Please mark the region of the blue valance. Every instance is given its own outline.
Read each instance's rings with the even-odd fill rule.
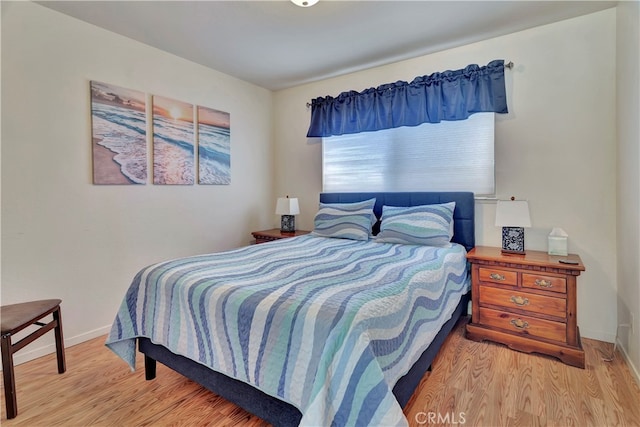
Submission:
[[[477,112],[485,112],[508,113],[507,108],[503,60],[493,60],[487,66],[469,65],[463,69],[453,71],[437,72],[430,75],[417,77],[410,83],[400,81],[367,89],[361,92],[351,91],[341,93],[335,98],[330,96],[313,99],[311,103],[311,120],[307,137],[322,137],[379,130],[404,126],[415,126],[425,123],[437,123],[443,120],[462,120]]]

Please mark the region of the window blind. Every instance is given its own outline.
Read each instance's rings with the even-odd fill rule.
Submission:
[[[428,123],[413,127],[402,127],[377,131],[327,137],[323,137],[323,192],[424,191],[471,191],[478,195],[491,195],[495,193],[494,154],[494,131],[495,113],[476,113],[465,120],[455,121],[444,121],[436,124]]]

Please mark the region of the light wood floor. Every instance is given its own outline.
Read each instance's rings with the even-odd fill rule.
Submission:
[[[552,358],[515,352],[497,344],[472,342],[464,338],[464,322],[460,321],[433,364],[433,372],[426,374],[404,412],[412,426],[429,425],[520,426],[640,426],[640,392],[620,354],[610,363],[602,362],[602,353],[609,354],[613,345],[592,340],[583,339],[586,356],[586,370],[567,366]],[[169,425],[262,426],[267,424],[158,363],[158,378],[145,382],[142,356],[138,360],[139,369],[134,373],[104,345],[105,338],[101,337],[66,349],[67,373],[57,375],[55,355],[49,355],[16,367],[18,402],[18,417],[7,421],[2,389],[2,426],[162,426]]]

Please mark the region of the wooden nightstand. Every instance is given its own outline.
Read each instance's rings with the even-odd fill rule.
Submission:
[[[300,230],[296,230],[293,232],[283,232],[279,229],[272,229],[270,230],[256,231],[251,233],[256,240],[257,244],[281,239],[294,237],[304,235],[310,233],[310,231]]]
[[[549,255],[545,252],[527,250],[525,255],[503,255],[500,248],[486,247],[476,247],[466,255],[472,266],[472,321],[466,326],[467,338],[477,341],[487,339],[504,344],[513,349],[529,353],[537,352],[556,357],[570,365],[585,368],[585,358],[577,324],[576,279],[585,268],[579,256],[572,254],[565,257]],[[560,258],[577,261],[575,265],[559,263]]]

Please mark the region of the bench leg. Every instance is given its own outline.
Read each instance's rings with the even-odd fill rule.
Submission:
[[[17,400],[15,386],[15,379],[12,350],[11,341],[11,335],[3,335],[1,338],[1,350],[2,356],[3,376],[7,419],[11,419],[17,417]]]
[[[59,305],[56,310],[52,313],[53,315],[54,321],[56,321],[56,326],[54,331],[55,335],[56,347],[58,370],[58,373],[61,374],[66,371],[66,365],[64,349],[64,343],[62,326],[61,311]]]

